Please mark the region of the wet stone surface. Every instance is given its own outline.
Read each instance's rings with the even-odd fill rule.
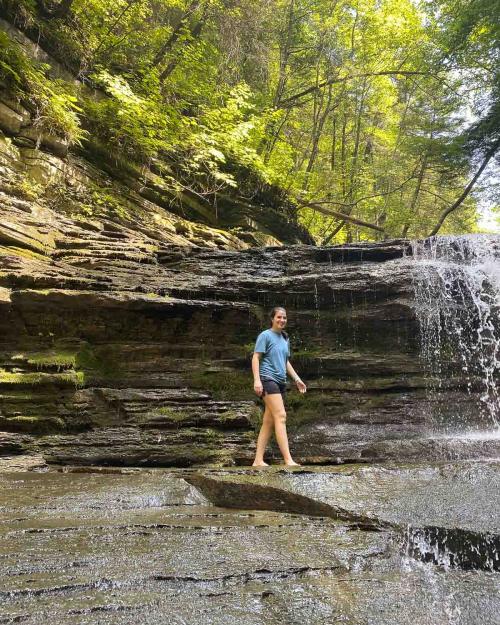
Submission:
[[[217,508],[186,480],[192,480],[196,472],[102,468],[89,473],[79,468],[74,472],[8,473],[0,474],[0,623],[20,622],[39,625],[47,623],[180,623],[247,624],[342,623],[350,625],[442,625],[497,624],[500,611],[498,573],[482,570],[465,570],[416,561],[404,552],[404,536],[392,528],[363,527],[361,523],[312,514],[256,509],[258,501],[248,496],[246,509]],[[332,471],[245,473],[236,471],[211,471],[211,480],[270,482],[292,485],[313,497],[313,477],[324,485],[333,479]],[[337,503],[347,509],[356,499],[356,513],[372,512],[364,483],[369,481],[363,471],[372,470],[375,476],[380,469],[351,466],[337,471]],[[484,479],[473,482],[478,491],[485,488],[492,467],[475,464],[477,474],[484,469]],[[412,486],[408,468],[391,468],[401,479]],[[385,479],[386,498],[398,489]]]
[[[496,461],[464,461],[418,464],[348,465],[336,467],[302,467],[292,470],[275,467],[258,471],[241,469],[225,470],[203,470],[202,475],[220,482],[234,482],[274,488],[307,497],[313,501],[340,508],[355,514],[363,514],[375,519],[399,525],[435,525],[496,533],[500,533],[500,463]],[[230,505],[229,501],[220,500],[221,505]]]

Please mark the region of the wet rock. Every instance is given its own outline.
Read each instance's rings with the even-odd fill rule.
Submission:
[[[500,526],[496,512],[500,503],[498,492],[500,473],[496,464],[468,463],[462,464],[390,466],[386,467],[351,467],[344,469],[295,468],[289,471],[266,468],[252,471],[195,473],[186,476],[186,480],[197,488],[214,504],[231,508],[243,507],[325,516],[357,523],[360,528],[373,530],[391,529],[400,536],[404,552],[423,561],[454,567],[500,571]]]
[[[144,470],[127,473],[24,473],[0,476],[1,552],[2,557],[0,618],[7,622],[21,620],[31,625],[42,625],[53,617],[62,623],[158,623],[166,620],[193,625],[202,621],[222,625],[270,623],[276,625],[303,622],[319,625],[336,621],[353,625],[451,625],[458,613],[462,622],[495,625],[500,599],[496,574],[481,570],[464,570],[417,561],[404,552],[397,536],[389,531],[367,531],[361,527],[325,517],[256,510],[218,508],[211,504],[175,472]],[[302,482],[312,473],[278,474]],[[241,470],[232,469],[231,474],[241,480]],[[16,488],[16,499],[9,495]]]
[[[0,456],[0,473],[16,473],[36,470],[47,469],[48,466],[43,456],[39,455],[17,455],[15,456]]]

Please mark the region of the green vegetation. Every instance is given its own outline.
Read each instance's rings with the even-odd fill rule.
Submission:
[[[63,419],[56,417],[22,416],[17,416],[5,418],[0,418],[0,424],[6,431],[25,432],[41,434],[46,433],[62,431],[66,430],[66,425]]]
[[[40,184],[35,182],[26,176],[19,176],[19,178],[6,185],[9,192],[22,199],[29,201],[35,201],[43,192],[43,186]]]
[[[86,133],[81,127],[78,114],[82,110],[78,107],[76,95],[70,84],[64,81],[56,79],[50,79],[47,75],[48,65],[33,62],[25,53],[20,46],[10,39],[6,33],[0,31],[0,81],[11,93],[21,101],[32,114],[34,127],[41,132],[61,136],[70,143],[79,143]]]
[[[82,386],[84,382],[84,377],[82,372],[75,372],[75,371],[55,373],[33,372],[10,372],[0,367],[0,385],[47,385],[51,384],[58,386]]]
[[[40,260],[46,262],[47,258],[41,254],[34,251],[28,249],[11,246],[8,247],[0,245],[0,255],[14,255],[18,257],[30,260]]]
[[[51,368],[55,367],[61,370],[74,367],[76,363],[76,354],[74,350],[70,351],[60,350],[61,351],[52,350],[41,352],[31,352],[26,354],[20,354],[13,356],[13,360],[25,360],[28,364],[36,366],[36,368],[42,370],[46,368]]]
[[[252,379],[250,372],[228,371],[195,371],[189,377],[188,383],[190,387],[211,392],[215,399],[222,400],[252,399],[254,397]]]
[[[123,371],[120,359],[121,353],[111,345],[96,346],[84,344],[77,353],[75,359],[75,367],[78,371],[78,375],[84,380],[85,384],[94,383],[98,381],[115,379],[120,377]]]
[[[397,236],[421,237],[436,232],[470,232],[478,229],[477,194],[484,170],[493,164],[500,146],[499,0],[270,0],[52,0],[0,0],[2,12],[80,79],[81,87],[49,76],[48,67],[30,60],[18,45],[0,32],[0,82],[31,111],[37,128],[83,146],[87,154],[102,150],[121,164],[146,168],[158,176],[174,201],[182,193],[202,203],[217,222],[217,199],[235,188],[243,198],[281,210],[289,218],[301,221],[321,244]],[[88,202],[90,215],[96,206],[124,210],[117,200],[104,194]]]

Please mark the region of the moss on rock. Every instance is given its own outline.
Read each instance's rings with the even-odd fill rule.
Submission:
[[[215,399],[226,400],[253,399],[252,384],[252,378],[250,372],[245,372],[234,370],[229,370],[223,371],[219,370],[215,371],[206,370],[193,372],[188,378],[188,385],[194,388],[210,391]]]
[[[58,417],[36,416],[31,415],[27,416],[23,415],[18,415],[11,417],[0,417],[0,426],[7,431],[29,433],[35,434],[50,433],[63,431],[67,428],[64,420]]]

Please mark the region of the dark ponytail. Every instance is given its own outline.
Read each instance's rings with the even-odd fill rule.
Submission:
[[[272,309],[270,313],[271,326],[272,326],[272,322],[274,318],[274,317],[279,310],[284,311],[286,314],[286,310],[284,307],[278,306]],[[281,332],[281,333],[285,340],[288,340],[288,333],[284,331]]]

